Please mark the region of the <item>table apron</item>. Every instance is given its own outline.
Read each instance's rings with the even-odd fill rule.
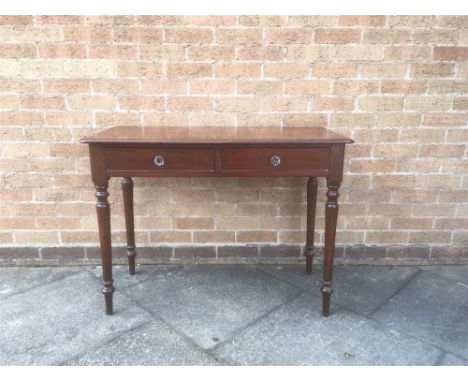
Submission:
[[[106,175],[109,177],[308,177],[312,176],[319,177],[327,177],[329,173],[329,169],[316,170],[310,169],[312,170],[292,171],[277,171],[273,173],[262,171],[184,171],[167,171],[167,172],[147,170],[106,170]]]
[[[263,177],[325,177],[330,173],[331,165],[331,147],[322,145],[281,145],[274,145],[184,145],[161,145],[103,146],[103,166],[106,177]]]

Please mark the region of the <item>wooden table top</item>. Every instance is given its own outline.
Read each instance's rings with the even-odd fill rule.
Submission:
[[[81,139],[81,143],[182,143],[352,143],[353,140],[320,127],[299,127],[295,128],[291,127],[286,128],[274,127],[240,127],[236,128],[218,127],[186,127],[116,126],[99,131],[97,134]]]

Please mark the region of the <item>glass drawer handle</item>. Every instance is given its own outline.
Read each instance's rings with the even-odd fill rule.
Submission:
[[[271,157],[270,162],[274,167],[275,167],[279,166],[281,163],[281,157],[278,155],[275,154]]]
[[[154,161],[153,161],[156,166],[161,167],[165,165],[165,158],[161,155],[157,155],[156,157],[155,155]]]

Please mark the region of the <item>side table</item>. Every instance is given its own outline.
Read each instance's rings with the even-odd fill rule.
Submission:
[[[89,145],[92,180],[95,186],[97,201],[96,206],[102,262],[103,286],[107,314],[113,314],[112,298],[114,290],[112,271],[110,208],[108,201],[108,182],[110,177],[123,177],[122,182],[127,240],[127,250],[130,274],[135,274],[135,263],[136,251],[134,230],[133,187],[132,177],[211,177],[215,176],[246,177],[308,177],[307,188],[307,226],[304,253],[306,260],[306,272],[311,274],[314,250],[315,215],[317,192],[317,177],[325,177],[327,186],[325,213],[325,240],[323,278],[321,289],[323,301],[322,310],[324,316],[329,315],[332,286],[333,262],[338,211],[339,186],[342,180],[345,145],[354,141],[322,128],[269,128],[265,127],[243,128],[210,128],[115,126],[80,141]]]

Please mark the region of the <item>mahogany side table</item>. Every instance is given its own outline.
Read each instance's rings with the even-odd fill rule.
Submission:
[[[133,196],[133,177],[210,177],[214,176],[255,177],[308,177],[307,188],[307,223],[304,253],[306,260],[306,272],[311,274],[314,251],[314,239],[317,184],[316,177],[325,177],[327,186],[325,213],[325,238],[323,280],[321,288],[323,301],[322,310],[324,316],[328,316],[332,290],[332,276],[338,209],[339,186],[342,180],[345,145],[354,141],[322,128],[268,128],[264,127],[244,128],[210,128],[116,126],[102,131],[93,136],[83,138],[80,142],[89,144],[92,180],[95,186],[97,201],[96,206],[102,263],[103,291],[107,315],[113,313],[112,297],[114,290],[112,271],[110,209],[108,201],[108,181],[110,177],[124,177],[122,182],[127,240],[127,251],[130,274],[135,274],[135,259],[136,253],[134,229]]]

